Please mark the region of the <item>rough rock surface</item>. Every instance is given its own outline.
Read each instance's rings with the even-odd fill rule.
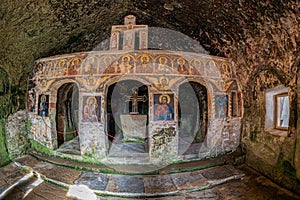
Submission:
[[[26,151],[29,147],[29,143],[27,138],[27,134],[26,123],[27,115],[26,111],[22,110],[23,111],[19,111],[14,114],[10,115],[8,118],[8,122],[6,125],[6,142],[9,154],[11,159],[14,159],[23,155],[25,155]]]
[[[113,1],[105,0],[63,0],[36,1],[32,0],[2,0],[0,4],[0,72],[8,75],[0,77],[0,95],[3,100],[1,105],[9,105],[2,108],[8,113],[26,107],[26,90],[27,78],[33,67],[33,61],[39,58],[59,54],[92,50],[96,48],[99,43],[109,37],[111,25],[123,23],[123,17],[129,14],[134,14],[137,18],[137,23],[167,28],[181,32],[200,42],[204,49],[212,55],[229,57],[235,64],[237,75],[240,80],[244,98],[243,143],[248,153],[247,162],[279,183],[291,188],[291,185],[299,184],[300,172],[300,147],[299,142],[300,136],[300,124],[297,113],[300,113],[299,80],[296,75],[299,71],[300,53],[300,10],[300,0],[290,1],[279,0],[275,1],[243,0],[215,1],[166,0],[168,1],[156,0],[151,1],[139,0],[124,1],[118,0]],[[265,94],[266,90],[282,84],[289,88],[289,93],[291,101],[291,108],[289,137],[275,137],[269,134],[264,130],[265,114]],[[2,98],[5,93],[9,93],[9,98]],[[276,160],[269,160],[275,156]],[[291,178],[286,180],[286,176]]]

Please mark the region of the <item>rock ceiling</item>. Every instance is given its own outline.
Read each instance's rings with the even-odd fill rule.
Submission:
[[[129,1],[113,0],[45,0],[41,1],[29,0],[2,0],[0,4],[0,25],[1,29],[0,36],[0,67],[7,71],[12,84],[26,85],[26,78],[33,66],[33,61],[39,58],[59,54],[91,50],[110,35],[111,25],[123,23],[124,16],[131,14],[136,15],[138,24],[147,24],[152,27],[163,27],[181,32],[198,41],[212,55],[227,57],[233,60],[243,84],[247,84],[252,75],[263,69],[271,67],[287,74],[299,59],[300,5],[299,0],[294,1],[272,0],[263,1],[257,0],[205,0],[197,1],[185,0],[181,1],[173,0],[164,1],[160,0],[133,0]]]

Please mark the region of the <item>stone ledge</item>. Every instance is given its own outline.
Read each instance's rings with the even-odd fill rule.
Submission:
[[[146,198],[168,196],[175,196],[177,195],[195,192],[212,188],[221,184],[234,180],[240,179],[245,175],[236,169],[231,165],[225,165],[192,172],[186,172],[174,174],[144,176],[142,175],[127,175],[107,174],[103,174],[95,172],[87,172],[92,174],[87,177],[83,171],[79,177],[74,177],[69,182],[62,181],[51,177],[53,172],[45,171],[42,174],[35,165],[40,164],[44,162],[39,161],[30,165],[28,161],[29,166],[27,166],[20,164],[19,167],[30,169],[34,173],[38,174],[42,177],[44,181],[69,189],[74,186],[84,185],[88,186],[88,190],[99,196],[108,196],[126,198]],[[142,185],[138,185],[140,189],[133,190],[134,183],[136,183],[138,178]],[[101,188],[98,187],[100,182],[103,183],[104,178],[106,184]],[[63,168],[59,169],[68,171],[71,169]],[[101,178],[93,178],[97,175],[101,175]],[[190,182],[191,177],[195,178]],[[61,174],[65,172],[57,172]],[[95,189],[96,185],[98,189]]]

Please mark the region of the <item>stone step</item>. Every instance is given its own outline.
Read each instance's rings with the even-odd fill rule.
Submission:
[[[40,174],[49,182],[69,188],[73,188],[79,185],[83,185],[94,193],[101,196],[106,195],[114,196],[116,197],[147,198],[159,196],[170,196],[175,195],[208,189],[226,182],[238,179],[240,179],[244,174],[231,165],[226,165],[211,167],[200,170],[193,170],[185,172],[170,172],[165,174],[149,175],[150,174],[144,175],[140,174],[134,175],[105,173],[77,170],[55,165],[51,163],[40,161],[27,155],[26,157],[18,160],[21,165],[27,167]]]
[[[4,167],[2,171],[0,172],[1,176],[0,181],[0,199],[23,199],[35,188],[39,185],[44,182],[40,175],[35,172],[36,171],[30,170],[24,170],[24,168],[16,163],[10,163],[9,166]]]

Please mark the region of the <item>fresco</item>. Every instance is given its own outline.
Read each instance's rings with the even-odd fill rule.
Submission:
[[[218,118],[224,118],[228,116],[228,95],[216,95],[215,98],[215,117]]]
[[[47,95],[41,94],[43,95],[39,95],[38,111],[38,115],[44,117],[48,117],[49,100],[49,95]]]
[[[172,94],[154,94],[154,120],[174,120],[174,95]]]
[[[83,99],[82,117],[82,122],[100,122],[101,120],[101,97],[99,96],[84,96]]]

